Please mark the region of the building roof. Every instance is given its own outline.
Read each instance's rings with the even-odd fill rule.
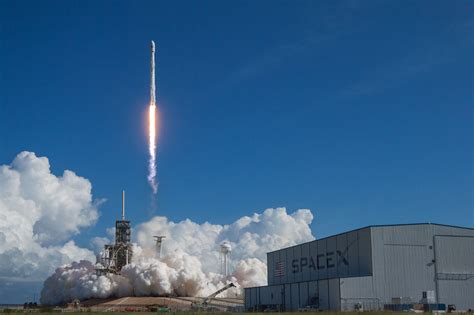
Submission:
[[[443,224],[433,223],[407,223],[403,224],[397,224],[375,225],[370,225],[363,227],[336,234],[317,239],[317,238],[313,240],[295,245],[282,248],[272,251],[266,253],[271,253],[276,252],[283,249],[286,249],[298,246],[315,241],[323,240],[329,238],[344,234],[361,230],[382,227],[391,227],[402,226],[423,225],[432,225],[448,227],[463,229],[472,230],[474,231],[474,228]]]

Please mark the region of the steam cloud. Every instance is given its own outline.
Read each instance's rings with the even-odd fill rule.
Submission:
[[[37,157],[33,152],[20,152],[10,165],[0,165],[0,294],[5,283],[9,285],[15,282],[24,282],[41,280],[53,272],[56,267],[81,259],[94,259],[93,251],[79,247],[70,239],[72,235],[78,234],[81,228],[89,227],[95,223],[98,217],[97,202],[93,202],[91,192],[91,185],[89,181],[68,170],[64,171],[63,175],[58,177],[51,173],[49,161],[46,157]]]
[[[96,275],[92,263],[85,261],[60,268],[46,281],[41,296],[41,303],[54,304],[68,301],[74,298],[84,299],[89,298],[117,297],[131,295],[143,296],[154,295],[207,296],[231,281],[242,287],[262,285],[266,284],[266,252],[314,239],[309,226],[313,218],[311,211],[303,209],[289,215],[284,208],[266,209],[263,213],[243,217],[229,225],[216,225],[208,223],[198,224],[189,220],[185,220],[177,223],[170,221],[165,217],[158,216],[135,227],[136,241],[133,262],[122,269],[121,275]],[[233,272],[226,278],[218,273],[219,245],[224,241],[229,242],[234,250],[231,254],[232,268]],[[167,237],[163,249],[163,258],[157,259],[153,236],[158,233]],[[227,294],[239,294],[239,291],[228,291]]]
[[[2,281],[44,279],[50,275],[44,283],[40,301],[45,304],[53,304],[65,302],[75,299],[117,297],[129,295],[154,295],[207,296],[230,281],[244,287],[266,284],[266,252],[314,239],[309,226],[313,219],[312,211],[304,209],[288,214],[285,208],[268,209],[261,213],[243,217],[228,225],[219,225],[206,222],[199,224],[188,219],[180,222],[173,222],[159,215],[133,228],[134,256],[132,263],[124,267],[121,275],[96,275],[94,268],[95,257],[92,251],[77,246],[70,238],[84,228],[93,225],[98,219],[97,203],[92,200],[90,181],[66,170],[60,178],[51,173],[48,159],[29,152],[21,152],[10,165],[0,165],[0,288]],[[231,274],[226,278],[218,273],[219,245],[224,241],[229,242],[234,250],[230,253]],[[157,259],[153,235],[166,235],[161,259]],[[91,247],[100,248],[108,239],[104,237],[94,237],[91,241]],[[240,292],[233,290],[226,293],[234,295]]]

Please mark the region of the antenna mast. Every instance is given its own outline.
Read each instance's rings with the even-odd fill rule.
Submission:
[[[125,192],[126,191],[122,190],[122,221],[126,220],[125,219]]]

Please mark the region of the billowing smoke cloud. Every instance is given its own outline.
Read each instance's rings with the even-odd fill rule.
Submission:
[[[189,220],[185,220],[178,223],[172,222],[165,217],[158,216],[153,218],[148,222],[138,225],[134,232],[139,246],[145,249],[154,250],[154,242],[153,235],[163,235],[167,237],[164,242],[163,253],[167,254],[179,250],[199,258],[205,271],[218,271],[217,267],[219,256],[218,250],[221,243],[225,241],[231,244],[233,250],[230,256],[233,263],[246,258],[257,258],[263,261],[266,259],[266,253],[273,250],[293,245],[314,239],[309,226],[313,218],[310,210],[303,209],[289,215],[285,208],[266,209],[262,214],[256,214],[242,217],[230,225],[215,225],[208,223],[198,224]]]
[[[38,157],[32,152],[22,152],[8,165],[0,165],[0,295],[5,291],[1,288],[45,279],[49,275],[44,284],[41,296],[41,303],[53,304],[70,301],[74,299],[100,298],[131,295],[158,295],[207,296],[230,281],[242,287],[266,284],[266,252],[314,239],[309,226],[313,218],[311,211],[304,209],[288,214],[285,208],[266,209],[263,213],[243,217],[228,225],[205,223],[200,224],[187,220],[176,222],[158,216],[134,228],[134,258],[131,264],[125,266],[120,275],[96,275],[94,268],[95,257],[92,251],[77,246],[70,238],[79,233],[81,229],[95,224],[98,217],[97,202],[93,202],[90,181],[66,170],[61,177],[51,173],[49,162],[46,157]],[[225,240],[234,248],[230,255],[230,275],[225,277],[219,273],[219,247]],[[161,260],[157,258],[153,235],[165,235]],[[96,237],[91,240],[91,247],[100,248],[109,238]],[[238,294],[239,289],[227,293]]]
[[[267,270],[267,265],[263,262],[257,258],[246,258],[248,259],[241,260],[237,263],[233,274],[234,278],[238,280],[239,285],[244,288],[248,287],[261,286],[266,284]]]
[[[68,301],[74,298],[83,298],[135,295],[139,296],[156,295],[207,296],[230,281],[242,287],[262,285],[266,284],[266,252],[314,239],[309,226],[313,218],[310,210],[299,210],[289,215],[284,208],[266,209],[262,214],[255,214],[250,217],[243,217],[229,225],[215,225],[208,223],[198,224],[189,220],[185,220],[177,223],[170,221],[164,217],[156,217],[145,223],[139,225],[135,228],[136,242],[133,262],[122,269],[121,275],[95,276],[92,264],[85,262],[58,269],[45,283],[41,299],[43,303],[53,304]],[[230,255],[231,263],[231,273],[227,278],[219,273],[219,246],[224,241],[229,242],[234,250]],[[163,245],[163,257],[158,260],[152,235],[166,235]],[[239,294],[240,290],[226,292],[230,294]]]
[[[59,266],[81,259],[93,259],[94,255],[90,250],[78,247],[70,238],[74,235],[79,233],[80,229],[93,225],[98,217],[97,204],[92,199],[90,182],[86,179],[78,176],[73,172],[67,170],[59,177],[51,173],[49,161],[46,157],[37,157],[34,153],[28,152],[19,153],[10,165],[0,165],[0,296],[10,296],[1,288],[8,287],[22,286],[26,283],[33,283],[43,280]]]
[[[121,276],[112,274],[105,276],[100,276],[95,273],[94,265],[90,261],[82,260],[79,262],[74,262],[69,265],[57,268],[54,274],[45,281],[41,296],[42,303],[53,303],[63,301],[71,301],[77,298],[81,299],[96,298],[105,298],[110,296],[112,291],[117,296],[124,296],[132,294],[132,288],[127,280]]]

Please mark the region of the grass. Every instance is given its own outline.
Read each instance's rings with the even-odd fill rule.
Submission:
[[[67,312],[63,314],[72,315],[106,315],[104,314],[110,315],[114,314],[127,315],[135,314],[139,315],[154,314],[185,315],[225,315],[238,314],[242,315],[244,313],[217,312],[171,312],[167,313],[153,312],[94,312],[85,311],[81,312]],[[399,312],[385,312],[379,311],[381,312],[284,312],[285,315],[302,315],[306,314],[321,315],[403,315],[407,315],[407,313]],[[38,313],[45,314],[62,314],[60,313],[45,309]],[[23,310],[12,310],[6,311],[5,309],[3,313],[23,313]],[[250,315],[262,315],[277,314],[279,313],[247,313]]]

